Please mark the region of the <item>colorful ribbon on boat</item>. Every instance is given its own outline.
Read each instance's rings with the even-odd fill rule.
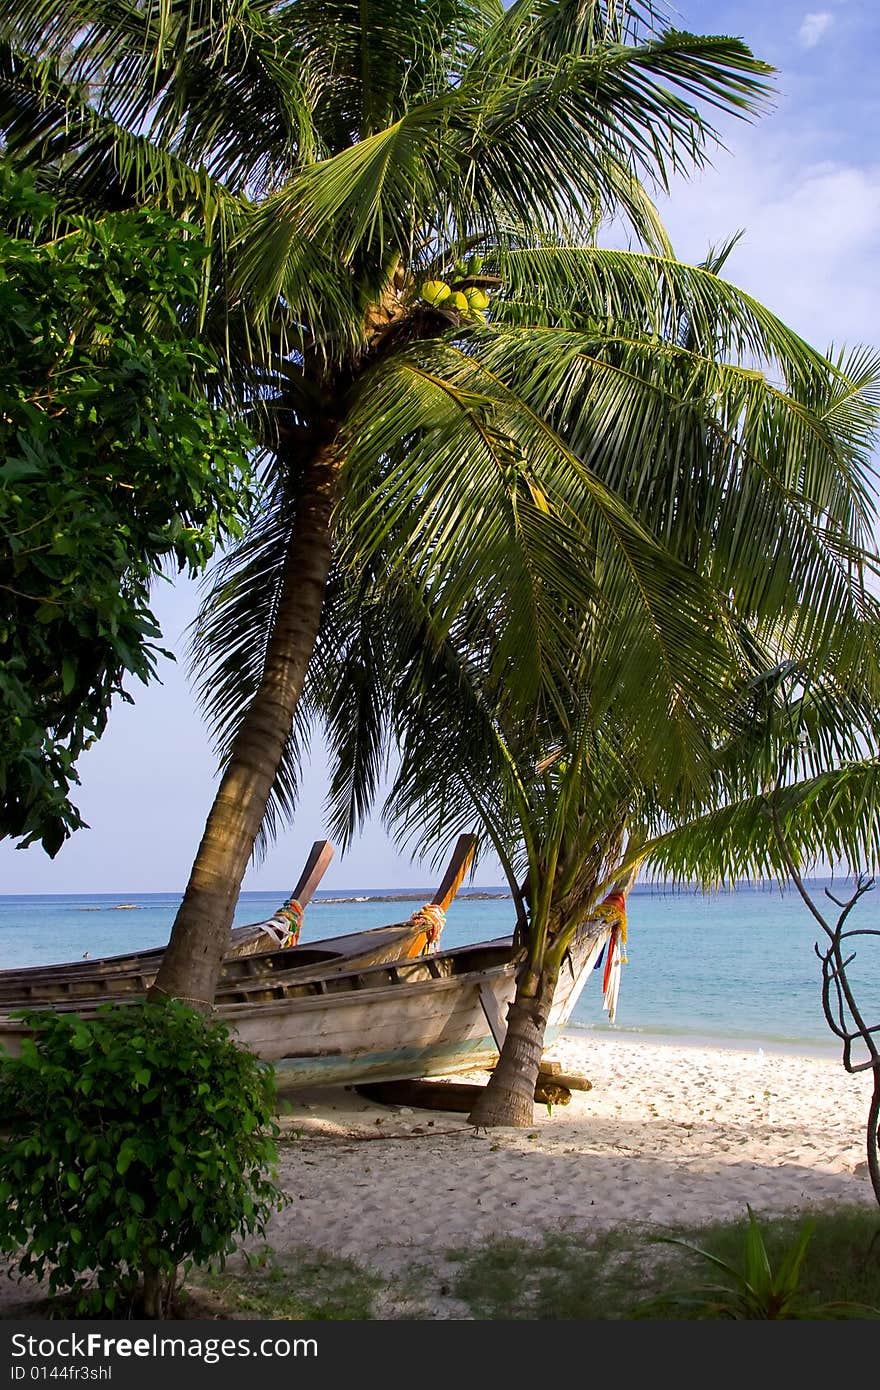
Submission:
[[[436,950],[440,935],[445,923],[445,913],[443,908],[433,902],[424,905],[410,916],[410,921],[413,925],[423,929],[426,937],[423,953],[427,953]]]
[[[296,899],[291,899],[273,915],[272,924],[277,925],[284,938],[279,937],[279,944],[283,950],[296,945],[301,932],[304,914],[304,909]]]
[[[623,944],[625,945],[627,934],[626,896],[621,892],[611,891],[596,908],[596,915],[619,927]]]
[[[610,892],[599,906],[598,914],[611,922],[611,927],[605,953],[605,967],[603,977],[603,1008],[607,1010],[610,1022],[614,1022],[619,991],[622,964],[627,963],[626,949],[627,929],[626,900],[625,894],[618,892]]]

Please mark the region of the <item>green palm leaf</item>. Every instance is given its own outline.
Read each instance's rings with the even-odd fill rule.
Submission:
[[[777,822],[795,864],[805,870],[822,856],[853,869],[867,866],[873,870],[880,862],[880,761],[871,757],[792,784],[735,801],[690,820],[651,841],[645,849],[645,859],[655,873],[677,881],[694,881],[710,887],[744,878],[787,878],[787,865],[775,835]]]

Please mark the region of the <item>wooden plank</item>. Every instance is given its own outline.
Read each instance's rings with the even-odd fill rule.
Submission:
[[[507,1029],[505,1020],[502,1016],[495,993],[486,980],[479,982],[479,993],[481,1006],[496,1045],[500,1053],[502,1049]]]
[[[304,909],[311,900],[334,854],[334,848],[329,840],[315,840],[299,879],[291,895]]]
[[[558,1071],[547,1072],[543,1065],[539,1070],[539,1078],[544,1078],[548,1084],[552,1083],[570,1091],[572,1090],[587,1091],[592,1089],[592,1082],[585,1076],[578,1074],[570,1074]]]
[[[268,1061],[277,1061],[303,1085],[349,1083],[373,1080],[436,1076],[469,1070],[496,1059],[505,1035],[504,1012],[514,996],[516,967],[508,938],[434,956],[434,965],[451,972],[436,980],[430,964],[413,961],[396,966],[402,983],[391,985],[388,963],[321,978],[319,986],[307,979],[278,985],[284,996],[263,1002],[221,1003],[217,1012],[238,1039]],[[549,1020],[554,1034],[567,1020],[579,986],[568,987],[567,976],[561,977]],[[590,969],[599,941],[583,930],[572,946],[572,958],[581,977]],[[17,1054],[28,1027],[0,1015],[0,1040]],[[101,1003],[100,997],[87,1001],[68,1000],[55,1006],[58,1012],[77,1012],[88,1018]],[[558,1074],[544,1079],[545,1089],[555,1082],[562,1092],[566,1078]],[[133,994],[119,995],[119,1006],[134,1002]]]
[[[405,1106],[422,1109],[469,1113],[486,1087],[478,1083],[466,1083],[412,1079],[357,1084],[354,1089],[357,1093],[380,1104]],[[568,1104],[572,1094],[554,1081],[543,1082],[539,1076],[535,1090],[535,1101],[544,1104]]]
[[[449,864],[439,887],[432,900],[432,904],[439,906],[445,911],[453,900],[472,862],[477,842],[477,836],[472,834],[463,834],[459,838]]]
[[[355,1086],[356,1093],[367,1099],[386,1105],[403,1105],[423,1109],[468,1112],[484,1088],[477,1084],[446,1082],[412,1079],[359,1084]]]
[[[565,1105],[570,1103],[571,1097],[571,1090],[560,1082],[560,1078],[543,1076],[539,1071],[535,1087],[534,1097],[536,1102],[547,1105]]]

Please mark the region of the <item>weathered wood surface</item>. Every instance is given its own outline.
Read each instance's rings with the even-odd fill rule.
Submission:
[[[225,960],[214,1000],[218,1003],[261,1001],[284,997],[285,987],[304,979],[350,971],[410,957],[424,938],[424,930],[407,922],[322,940],[299,947],[279,949]],[[72,980],[44,979],[8,984],[0,981],[0,1010],[25,1005],[87,1003],[91,1000],[107,1001],[144,994],[154,978],[157,966],[153,968],[110,975],[80,976]]]
[[[511,937],[394,963],[279,984],[282,997],[263,1002],[219,1002],[216,1012],[240,1042],[284,1071],[287,1084],[305,1086],[441,1076],[495,1061],[499,1053],[485,1017],[481,989],[491,988],[499,1012],[505,1012],[515,992],[517,963]],[[594,923],[584,927],[571,947],[572,970],[562,970],[549,1014],[546,1038],[550,1045],[569,1018],[605,937]],[[21,1022],[0,1018],[0,1044],[17,1053],[28,1030]],[[88,1015],[101,1001],[72,1001],[51,1007]]]
[[[308,857],[302,873],[291,895],[304,909],[311,900],[333,857],[334,849],[330,841],[326,839],[315,841]]]
[[[479,984],[480,1004],[497,1048],[500,1054],[507,1031],[506,1010],[500,1009],[494,992],[488,981]]]
[[[543,1066],[539,1075],[546,1075],[547,1081],[552,1082],[567,1090],[588,1091],[592,1089],[592,1081],[584,1075],[564,1073],[560,1070],[545,1074]]]
[[[235,949],[222,963],[217,1002],[244,1002],[278,997],[277,989],[264,988],[260,982],[271,976],[272,982],[366,967],[373,964],[420,956],[428,942],[423,928],[408,921],[283,948],[268,949],[274,944],[258,923],[233,929],[231,936]],[[164,947],[132,954],[0,972],[0,1009],[75,999],[109,999],[117,995],[144,994],[156,977]],[[433,901],[445,911],[452,902],[474,856],[476,836],[460,836]],[[311,900],[333,856],[333,845],[327,840],[315,841],[292,895],[305,908]]]
[[[354,1088],[362,1096],[382,1104],[404,1106],[423,1109],[469,1113],[485,1087],[477,1083],[454,1082],[416,1079],[360,1084]],[[539,1076],[535,1089],[536,1103],[564,1105],[570,1102],[571,1092],[551,1078]]]
[[[587,1091],[593,1088],[591,1080],[584,1075],[564,1073],[560,1062],[548,1059],[542,1059],[539,1071],[539,1077],[543,1078],[548,1082],[553,1082],[570,1091],[576,1090]],[[494,1070],[494,1063],[484,1069],[488,1071]]]
[[[423,927],[405,922],[285,948],[267,949],[270,939],[257,923],[233,930],[233,939],[238,942],[238,953],[224,960],[216,998],[218,1002],[247,1002],[280,997],[274,982],[340,971],[421,955],[427,943]],[[35,967],[0,973],[0,1008],[10,1009],[19,1005],[47,1003],[145,993],[153,981],[161,960],[162,948],[132,955],[77,962],[60,966]],[[451,903],[472,859],[477,837],[461,836],[433,901],[445,908]],[[329,840],[315,841],[293,894],[303,907],[309,903],[334,853]],[[272,989],[261,983],[271,976]]]
[[[472,863],[477,843],[477,836],[472,834],[464,834],[459,837],[448,867],[437,891],[431,901],[433,905],[439,906],[445,912],[455,897]]]
[[[314,841],[302,871],[290,896],[305,909],[311,901],[333,857],[334,847],[328,839]],[[275,945],[271,932],[264,931],[261,923],[255,923],[232,931],[230,936],[232,947],[228,955],[239,959],[270,953]],[[235,937],[236,930],[243,934],[236,943]]]
[[[433,972],[453,963],[441,955],[308,980],[286,986],[284,997],[270,1002],[220,1004],[216,1012],[239,1040],[258,1055],[291,1071],[301,1084],[334,1084],[380,1077],[404,1077],[465,1069],[498,1055],[480,1007],[477,985],[466,968],[469,954],[461,961],[465,973],[436,978]],[[509,999],[515,985],[509,947],[496,947],[495,987]],[[0,1043],[17,1052],[27,1027],[7,1018],[0,1020]],[[87,1017],[102,1000],[54,1004],[55,1011],[76,1012]],[[120,1003],[134,996],[120,996]],[[487,971],[477,971],[482,980]]]

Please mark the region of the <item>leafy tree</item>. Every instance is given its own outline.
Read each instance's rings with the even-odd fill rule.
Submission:
[[[602,905],[614,891],[625,897],[637,870],[645,865],[661,876],[709,886],[751,875],[785,877],[786,866],[773,840],[774,816],[785,826],[802,865],[823,854],[854,864],[866,854],[876,860],[880,820],[880,763],[841,759],[869,738],[876,747],[878,700],[862,701],[854,723],[845,724],[856,704],[815,680],[818,699],[789,700],[784,689],[774,690],[775,720],[763,717],[754,694],[769,674],[756,672],[729,689],[727,728],[690,715],[691,751],[700,755],[701,773],[669,759],[646,760],[647,744],[625,714],[606,707],[597,718],[587,671],[579,696],[573,691],[569,718],[513,721],[503,698],[490,702],[471,646],[462,651],[458,638],[432,657],[412,647],[409,663],[389,669],[389,687],[384,692],[402,743],[402,759],[385,813],[403,840],[439,836],[478,819],[505,864],[518,906],[522,966],[501,1059],[470,1118],[477,1124],[532,1124],[534,1090],[554,988],[575,931],[589,918],[608,925],[620,919],[620,904]],[[766,778],[757,770],[753,740],[777,723],[777,763]],[[784,782],[787,754],[796,748],[815,773]],[[806,704],[823,700],[838,718],[813,731]],[[654,723],[654,692],[645,688],[645,724]]]
[[[104,731],[113,697],[128,700],[123,681],[132,675],[146,682],[154,673],[160,632],[149,606],[150,588],[168,559],[194,574],[204,567],[220,539],[237,536],[249,499],[248,438],[202,390],[197,378],[219,381],[218,365],[196,340],[193,323],[205,250],[192,228],[154,210],[117,213],[99,220],[81,219],[63,234],[55,234],[53,201],[3,163],[0,167],[0,519],[0,705],[0,833],[40,841],[51,855],[82,822],[69,797],[79,756]]]

